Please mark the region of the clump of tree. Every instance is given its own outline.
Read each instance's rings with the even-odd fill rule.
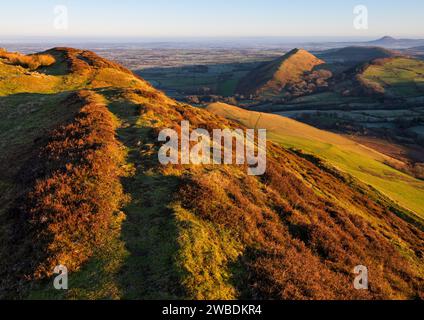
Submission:
[[[399,164],[398,162],[390,161],[386,160],[388,161],[384,161],[385,164],[399,171],[403,172],[412,176],[418,179],[424,180],[424,163],[419,162],[415,163],[409,163],[403,164],[405,163]]]
[[[356,76],[356,80],[362,90],[363,93],[369,96],[374,96],[379,97],[384,96],[385,92],[385,90],[383,86],[378,83],[377,82],[366,79],[363,75],[360,74]]]
[[[418,178],[422,180],[424,180],[424,163],[417,163],[413,165],[412,170],[413,175]]]
[[[284,96],[285,100],[290,100],[290,99],[319,92],[322,92],[328,89],[330,85],[330,80],[333,76],[332,72],[328,70],[322,69],[311,71],[303,74],[301,81],[287,84],[285,88],[284,87],[285,94]]]
[[[190,95],[185,97],[184,101],[192,105],[205,104],[216,102],[221,102],[226,103],[232,105],[238,105],[238,99],[235,97],[225,97],[218,95]]]

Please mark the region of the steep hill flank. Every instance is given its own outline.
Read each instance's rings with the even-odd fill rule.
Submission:
[[[424,95],[424,62],[420,60],[403,57],[394,57],[396,58],[379,59],[375,60],[371,63],[363,67],[357,78],[361,86],[368,94],[375,95],[383,95],[389,98],[410,98]]]
[[[422,39],[397,39],[389,36],[385,36],[381,38],[373,41],[370,41],[364,44],[376,46],[382,46],[392,48],[408,48],[416,46],[419,46],[424,44],[424,40]]]
[[[386,163],[398,164],[396,160],[382,154],[336,134],[320,130],[288,118],[277,115],[249,111],[225,104],[216,103],[209,105],[208,110],[226,118],[237,121],[250,128],[264,128],[268,130],[268,135],[271,140],[280,143],[286,147],[300,149],[323,158],[336,167],[371,185],[409,209],[413,211],[422,218],[424,218],[424,186],[423,182],[389,167]]]
[[[4,244],[0,250],[0,296],[9,298],[114,299],[196,298],[201,299],[377,299],[390,298],[409,299],[423,296],[423,252],[424,236],[422,223],[409,219],[409,213],[375,190],[323,163],[318,158],[296,151],[290,151],[270,142],[268,146],[268,163],[266,175],[257,177],[248,176],[245,166],[160,165],[156,157],[159,149],[158,134],[164,127],[180,131],[180,121],[189,120],[193,128],[203,128],[209,131],[220,128],[246,128],[240,124],[209,112],[173,101],[144,82],[119,69],[105,68],[118,77],[95,87],[92,81],[86,81],[87,90],[74,90],[75,80],[86,77],[85,72],[97,79],[99,70],[91,66],[78,76],[68,69],[61,69],[58,75],[47,75],[59,82],[68,76],[70,89],[51,94],[50,88],[20,87],[20,93],[2,91],[0,99],[0,141],[3,147],[0,175],[0,241]],[[52,265],[63,261],[71,271],[68,291],[53,290],[50,277]],[[353,268],[360,264],[367,265],[371,275],[369,292],[353,289]],[[21,73],[21,67],[15,67],[15,75],[24,79],[38,75]]]
[[[242,79],[238,85],[237,92],[246,95],[259,95],[267,92],[278,93],[282,91],[288,84],[294,84],[302,81],[302,76],[307,72],[312,71],[315,67],[326,63],[303,49],[294,49],[282,57],[268,63],[263,64],[249,73],[246,77]]]

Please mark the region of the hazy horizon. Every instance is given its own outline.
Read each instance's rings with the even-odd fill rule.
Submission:
[[[383,35],[375,37],[371,36],[309,36],[280,36],[223,36],[183,37],[178,36],[172,37],[157,37],[153,36],[149,37],[146,36],[142,37],[117,37],[97,36],[75,37],[71,36],[67,37],[49,36],[0,36],[0,42],[19,43],[54,43],[62,41],[64,42],[75,43],[87,42],[92,43],[144,43],[167,42],[215,42],[238,41],[242,42],[253,41],[257,41],[257,43],[268,43],[272,42],[291,43],[301,43],[314,42],[318,43],[327,42],[343,42],[366,41],[375,40],[384,36],[392,36],[390,35]],[[420,37],[409,37],[412,39],[420,39]]]
[[[200,38],[238,38],[289,37],[310,38],[314,37],[329,38],[342,38],[357,37],[370,39],[388,35],[398,38],[424,38],[424,21],[421,14],[424,10],[424,4],[421,0],[387,1],[383,4],[377,0],[366,0],[362,1],[350,0],[341,2],[333,0],[313,1],[303,0],[294,2],[283,0],[252,0],[248,1],[236,0],[229,1],[219,0],[209,3],[192,0],[169,1],[171,0],[145,1],[124,0],[119,2],[106,0],[101,2],[76,0],[64,0],[59,3],[54,0],[46,0],[36,1],[22,0],[18,2],[8,2],[2,5],[0,16],[0,39],[19,38],[44,38],[57,37],[67,39],[71,38],[88,39],[113,39],[126,38],[133,39],[148,38],[163,39]],[[353,27],[354,9],[356,5],[365,5],[368,11],[369,27],[365,30],[358,30]],[[66,7],[68,21],[66,30],[53,27],[59,13],[54,9],[59,5]]]

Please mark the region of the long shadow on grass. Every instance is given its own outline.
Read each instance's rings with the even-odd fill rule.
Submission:
[[[157,155],[153,142],[151,128],[138,126],[136,122],[140,116],[138,106],[134,105],[115,103],[109,107],[124,123],[123,128],[118,130],[118,136],[120,140],[129,150],[127,162],[135,167],[135,174],[122,180],[126,192],[131,196],[131,202],[123,210],[127,216],[123,224],[121,236],[129,253],[124,262],[119,277],[120,286],[125,299],[174,299],[183,298],[184,293],[180,285],[180,273],[175,264],[175,255],[178,251],[177,239],[178,235],[175,217],[172,210],[167,207],[172,200],[173,193],[178,189],[179,179],[175,177],[162,175],[156,169],[158,164]]]

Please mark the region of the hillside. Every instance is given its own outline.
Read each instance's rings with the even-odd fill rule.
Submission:
[[[159,165],[158,160],[158,133],[166,127],[181,131],[180,121],[189,120],[193,128],[203,128],[209,131],[221,128],[245,128],[238,123],[205,110],[174,101],[122,67],[86,51],[58,47],[42,54],[49,56],[49,64],[31,67],[4,58],[0,58],[0,141],[3,151],[0,157],[0,241],[0,297],[15,299],[277,299],[406,299],[423,298],[424,276],[423,260],[424,240],[423,224],[409,212],[373,188],[323,162],[319,158],[269,142],[266,174],[262,176],[248,176],[245,165]],[[61,263],[68,267],[70,275],[69,291],[53,290],[51,284],[54,267]],[[366,264],[371,274],[369,292],[353,289],[353,267]],[[293,137],[293,144],[302,147],[298,140]]]
[[[411,47],[424,45],[424,39],[399,39],[389,36],[384,36],[382,38],[364,43],[364,44],[369,45],[378,46],[382,46],[390,48],[409,48]]]
[[[424,45],[422,46],[421,46],[409,48],[410,50],[423,51],[424,51]]]
[[[352,175],[367,184],[371,185],[380,191],[416,213],[424,220],[424,183],[390,167],[385,163],[390,163],[395,166],[398,161],[348,139],[333,133],[321,130],[282,116],[271,114],[249,111],[221,103],[215,103],[208,106],[208,110],[225,118],[237,121],[250,128],[264,128],[268,130],[268,138],[288,148],[293,148],[302,150],[320,157],[326,160],[333,166]]]
[[[424,62],[417,59],[402,57],[396,57],[394,58],[380,59],[376,60],[365,66],[357,76],[358,79],[362,87],[368,92],[376,94],[381,94],[390,98],[398,97],[411,98],[424,95]]]
[[[379,47],[357,47],[353,46],[337,49],[333,49],[322,52],[317,56],[329,63],[355,63],[353,64],[368,62],[377,59],[393,57],[399,54],[393,51]]]
[[[264,63],[250,72],[245,78],[241,79],[238,85],[237,90],[238,93],[246,95],[279,94],[287,85],[296,84],[303,81],[303,77],[305,73],[310,72],[316,67],[324,63],[324,62],[305,50],[301,49],[294,49],[282,57],[268,63]]]

